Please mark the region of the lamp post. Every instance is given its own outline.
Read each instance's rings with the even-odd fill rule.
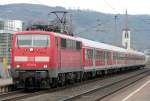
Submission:
[[[117,41],[118,41],[118,38],[117,37],[118,35],[117,35],[119,33],[117,32],[117,19],[118,19],[118,16],[117,15],[114,16],[114,40],[113,41],[114,41],[114,45],[118,45]],[[117,36],[116,36],[117,35]],[[117,38],[117,39],[116,39]]]

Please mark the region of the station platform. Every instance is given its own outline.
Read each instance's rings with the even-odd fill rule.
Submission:
[[[0,93],[7,92],[8,92],[11,87],[10,87],[13,83],[12,79],[10,78],[4,78],[0,79]]]
[[[150,89],[150,76],[146,78],[148,79],[142,82],[140,82],[142,83],[138,85],[140,86],[134,87],[136,88],[121,100],[124,101],[150,101],[150,91],[149,93]]]
[[[150,76],[147,77],[141,80],[136,83],[129,86],[130,87],[125,88],[120,91],[117,92],[110,96],[105,98],[102,100],[100,101],[150,101]]]
[[[11,78],[4,78],[0,79],[0,87],[3,86],[7,85],[11,85],[13,83]]]

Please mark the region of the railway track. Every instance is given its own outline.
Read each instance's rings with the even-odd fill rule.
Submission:
[[[52,101],[59,101],[57,100],[66,101],[75,100],[79,100],[79,98],[86,98],[82,96],[87,96],[87,94],[92,94],[92,92],[96,92],[105,88],[109,87],[111,85],[115,85],[115,83],[117,84],[117,83],[116,81],[114,84],[107,82],[109,83],[105,83],[108,84],[104,86],[100,85],[102,86],[96,86],[96,88],[92,89],[88,90],[90,89],[87,89],[88,87],[88,83],[91,87],[92,83],[94,85],[93,81],[94,82],[96,83],[96,84],[101,81],[102,82],[104,81],[102,80],[109,79],[110,76],[108,76],[103,78],[98,78],[91,80],[86,81],[84,82],[78,83],[71,85],[69,85],[62,87],[51,89],[41,91],[29,92],[19,91],[8,93],[9,94],[0,95],[0,101],[17,101],[17,100],[19,101],[24,99],[26,101],[26,99],[29,99],[29,101],[35,100],[36,101],[40,101],[44,100],[39,98],[41,98],[41,96],[48,95],[48,98],[45,97],[49,101],[49,100]],[[133,77],[128,77],[127,75],[128,73],[124,73],[120,75],[120,80],[121,78],[120,82],[118,79],[118,83],[124,81],[124,80],[128,80],[129,78],[133,78],[138,75],[141,74],[145,73],[149,71],[149,69],[144,69],[141,71],[142,70],[133,71],[134,75],[131,76]],[[86,87],[85,88],[86,91],[80,93],[78,92],[73,92],[70,90],[78,89],[76,88],[80,89],[76,91],[79,91],[81,88],[81,92],[84,85],[87,85],[87,87],[86,89]],[[119,75],[111,75],[111,78],[114,78],[118,76]],[[123,79],[121,79],[123,75],[126,75],[127,77]],[[61,97],[59,94],[61,91]],[[129,72],[129,75],[131,73],[133,72]],[[68,92],[71,94],[67,94],[67,92]],[[64,95],[66,94],[69,96]],[[51,98],[53,99],[48,99],[49,98]],[[144,76],[140,77],[143,78],[143,77]],[[36,98],[37,96],[37,100]],[[98,98],[97,100],[99,100]],[[83,101],[85,101],[84,99]],[[57,95],[59,96],[56,96]]]
[[[31,91],[27,92],[23,90],[9,92],[0,94],[0,101],[19,101],[19,100],[28,98],[44,94],[49,93],[51,93],[66,89],[67,88],[71,88],[71,87],[80,85],[81,83],[75,83],[77,84],[72,85],[68,85],[63,87],[56,88],[45,90],[39,91],[29,92]],[[93,82],[93,80],[88,80],[89,81],[82,82],[82,85],[83,84],[91,82]],[[94,81],[96,81],[101,79],[103,78],[96,78],[98,79],[94,79]]]
[[[124,79],[117,82],[115,82],[111,84],[107,85],[103,87],[98,87],[94,89],[90,90],[88,90],[85,92],[78,94],[74,96],[72,96],[68,98],[63,100],[64,101],[99,101],[108,96],[109,96],[122,89],[129,86],[130,85],[140,80],[149,75],[150,75],[150,71],[149,70],[144,72],[143,72],[139,74],[134,75],[130,77]]]
[[[9,96],[14,95],[21,92],[23,90],[18,90],[20,91],[13,91],[2,93],[0,93],[0,98]]]
[[[0,96],[0,101],[3,101],[4,99],[4,101],[10,98],[11,97],[15,96],[22,93],[24,91],[20,90],[16,90],[18,91],[13,91],[5,93],[1,93]]]

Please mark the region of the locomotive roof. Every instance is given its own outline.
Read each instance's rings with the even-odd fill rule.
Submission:
[[[13,34],[32,34],[30,33],[34,34],[38,34],[36,33],[41,34],[50,34],[52,32],[40,31],[35,30],[37,31],[33,30],[31,31],[26,31],[16,32]]]
[[[63,38],[74,40],[78,41],[82,42],[81,41],[78,37],[74,36],[67,35],[58,33],[53,33],[57,36]]]
[[[80,40],[74,36],[67,35],[54,32],[41,31],[33,30],[31,31],[25,31],[19,32],[15,32],[15,34],[38,34],[36,33],[41,34],[48,34],[57,36],[62,38],[71,39],[71,40],[82,41]]]

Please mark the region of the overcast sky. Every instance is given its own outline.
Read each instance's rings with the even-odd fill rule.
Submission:
[[[107,13],[112,13],[116,14],[120,13],[121,14],[125,13],[125,10],[128,9],[128,13],[131,14],[150,14],[150,0],[0,0],[0,4],[3,5],[3,4],[20,3],[29,3],[38,4],[42,4],[50,6],[60,6],[73,9],[88,9],[102,12]]]

